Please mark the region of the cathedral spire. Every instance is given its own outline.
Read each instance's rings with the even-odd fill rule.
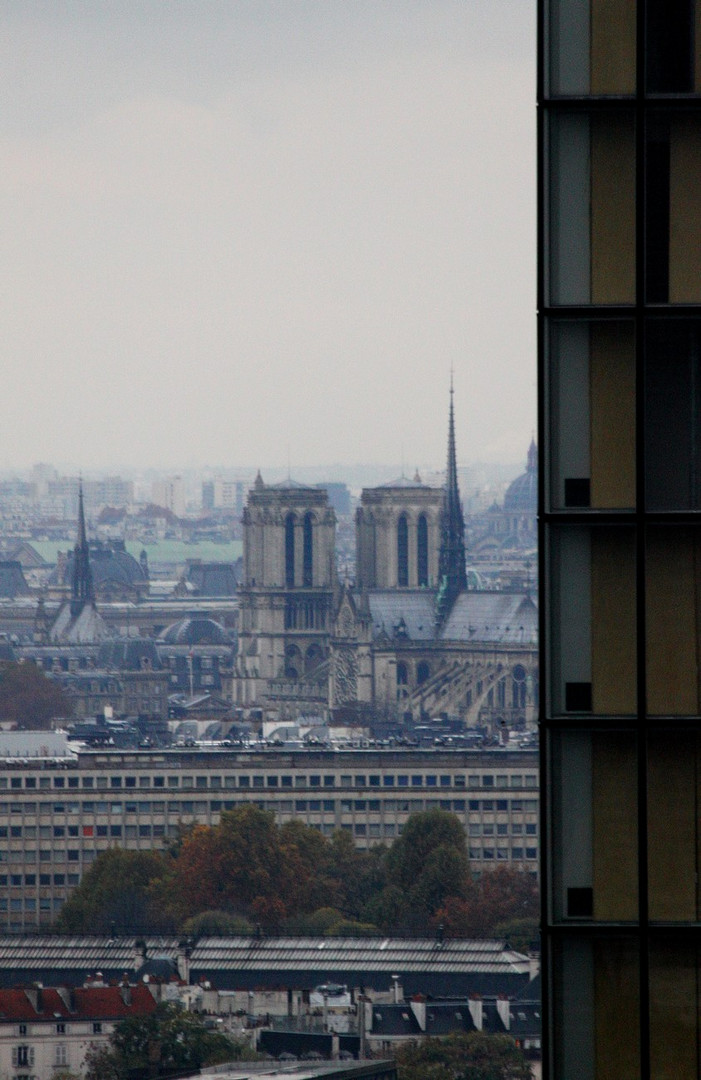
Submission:
[[[437,599],[437,621],[439,625],[443,623],[449,613],[458,594],[467,589],[466,569],[465,565],[464,520],[458,484],[454,418],[454,398],[453,377],[451,370],[448,446],[446,477],[441,515],[441,531],[439,561],[439,589]]]
[[[82,477],[79,484],[78,536],[74,551],[72,574],[72,588],[71,613],[74,618],[78,616],[86,604],[94,604],[94,594],[92,572],[90,567],[89,552],[86,529],[84,507]]]

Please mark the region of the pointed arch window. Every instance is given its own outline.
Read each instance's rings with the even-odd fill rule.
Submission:
[[[425,587],[429,584],[428,561],[428,526],[426,516],[422,513],[419,517],[417,525],[417,575],[419,587]]]
[[[304,517],[303,522],[303,585],[310,588],[313,584],[313,516],[311,512],[307,512]]]
[[[285,585],[289,588],[294,587],[295,581],[295,526],[296,520],[294,514],[288,514],[285,523]]]
[[[408,524],[406,515],[402,514],[398,519],[397,528],[397,582],[399,587],[407,587],[409,583],[408,564]]]

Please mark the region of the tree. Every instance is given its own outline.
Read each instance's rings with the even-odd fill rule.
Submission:
[[[86,1052],[83,1066],[85,1080],[122,1080],[123,1075],[122,1066],[115,1051],[107,1045],[99,1045],[91,1042]]]
[[[153,893],[180,924],[205,910],[219,910],[253,919],[268,929],[278,929],[288,917],[332,905],[341,889],[335,876],[330,843],[318,831],[295,820],[278,827],[274,814],[250,805],[242,805],[222,814],[220,823],[214,827],[198,826],[183,834],[179,847],[161,881],[154,884]]]
[[[203,1067],[228,1061],[249,1059],[255,1056],[247,1044],[230,1039],[221,1033],[210,1031],[196,1015],[185,1011],[173,1003],[162,1003],[148,1016],[128,1018],[119,1022],[110,1036],[108,1047],[91,1047],[86,1056],[86,1080],[133,1080],[139,1077],[161,1077],[195,1071]]]
[[[152,851],[127,851],[117,847],[99,854],[61,910],[56,923],[57,931],[67,933],[110,933],[114,930],[132,932],[136,931],[157,933],[173,929],[151,902],[150,887],[153,880],[163,876],[166,864],[162,855]]]
[[[384,906],[387,913],[401,899],[396,915],[400,921],[399,926],[383,924],[384,930],[401,929],[422,933],[432,916],[450,897],[466,898],[471,882],[464,829],[456,816],[446,811],[433,810],[410,816],[401,837],[394,843],[387,856],[387,876],[390,888],[384,890]],[[373,909],[370,905],[366,914],[372,918]]]
[[[225,911],[214,910],[212,911],[204,911],[186,920],[182,927],[182,932],[193,938],[212,936],[213,937],[253,935],[254,927],[248,920],[241,916],[237,916]]]
[[[338,899],[335,905],[350,918],[365,920],[364,909],[371,899],[382,891],[386,883],[386,871],[387,849],[382,845],[376,845],[365,851],[356,848],[350,833],[344,830],[337,830],[332,836],[329,846],[329,872],[336,885]]]
[[[466,1034],[458,1033],[442,1038],[429,1038],[400,1047],[397,1052],[398,1080],[532,1080],[532,1073],[527,1059],[511,1037],[504,1035],[491,1035],[480,1032],[471,1032]]]
[[[407,891],[413,888],[421,876],[431,855],[440,847],[451,848],[461,861],[465,877],[469,878],[469,868],[464,828],[455,814],[441,810],[430,810],[410,816],[401,835],[393,844],[387,856],[387,869],[390,882]]]
[[[13,723],[18,727],[30,730],[51,728],[51,722],[54,718],[71,716],[73,712],[73,703],[59,683],[44,674],[36,664],[29,662],[13,662],[6,665],[0,669],[0,721]]]
[[[483,937],[487,936],[508,937],[511,926],[522,936],[525,932],[531,939],[539,918],[539,895],[536,881],[527,873],[507,867],[500,867],[482,875],[478,882],[473,882],[463,897],[452,896],[447,898],[436,913],[434,922],[443,924],[446,933],[454,936]]]

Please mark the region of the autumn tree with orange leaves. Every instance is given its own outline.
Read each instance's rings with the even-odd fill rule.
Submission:
[[[123,929],[130,915],[143,921],[139,931],[167,932],[191,926],[193,933],[209,933],[206,926],[230,926],[229,932],[253,932],[256,926],[267,932],[303,934],[434,933],[440,924],[448,937],[503,937],[528,944],[537,932],[538,887],[530,875],[502,866],[474,881],[470,871],[463,826],[455,815],[438,809],[411,816],[400,837],[389,849],[379,846],[363,852],[357,849],[348,833],[338,832],[330,839],[296,819],[278,826],[273,813],[247,804],[222,813],[219,825],[188,827],[168,854],[113,850],[101,854],[64,907],[57,926],[77,932],[90,932],[107,920]]]

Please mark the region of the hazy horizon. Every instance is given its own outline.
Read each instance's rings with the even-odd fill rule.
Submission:
[[[5,74],[0,91],[0,203],[4,219],[3,363],[7,388],[0,409],[4,434],[0,471],[25,468],[38,461],[76,462],[75,469],[188,468],[187,462],[219,461],[225,469],[244,459],[265,472],[311,467],[316,461],[405,461],[406,473],[444,459],[450,373],[453,368],[459,461],[523,462],[536,417],[535,222],[535,5],[503,0],[353,0],[124,1],[114,6],[95,0],[3,0],[0,48]]]

